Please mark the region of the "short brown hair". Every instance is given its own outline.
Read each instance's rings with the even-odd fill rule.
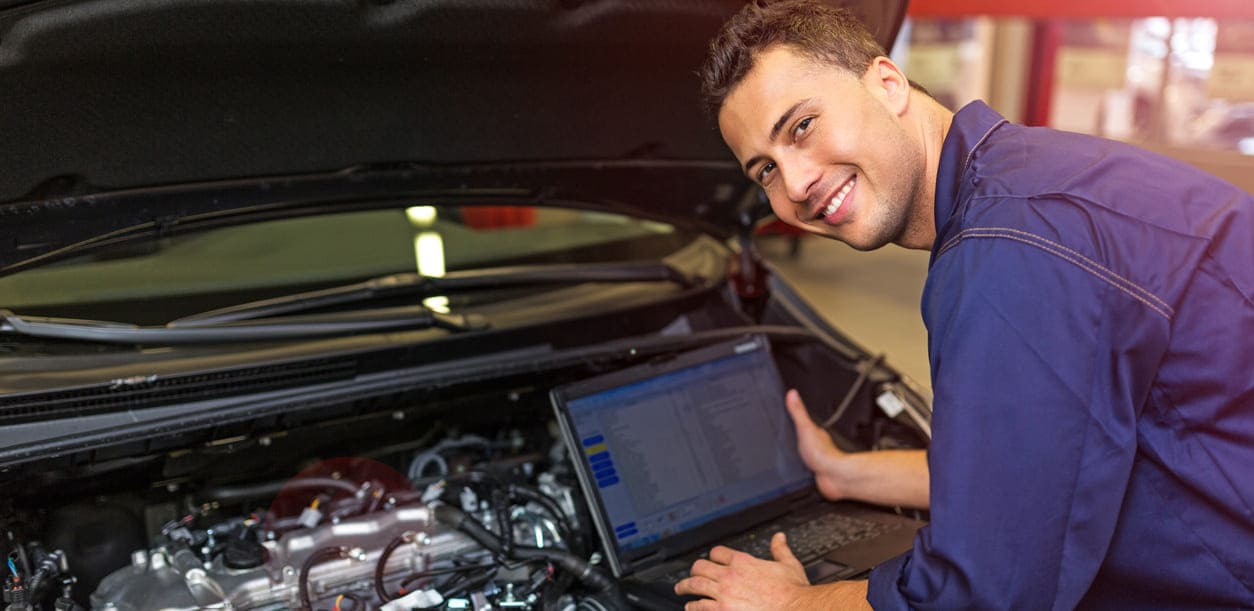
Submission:
[[[818,61],[836,65],[856,75],[862,75],[875,58],[887,54],[859,19],[848,10],[831,6],[819,0],[753,0],[729,20],[711,42],[706,62],[699,73],[702,83],[702,93],[710,115],[716,116],[728,94],[753,67],[758,53],[776,45],[787,45]]]

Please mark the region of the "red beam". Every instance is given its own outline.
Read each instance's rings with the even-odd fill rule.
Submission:
[[[1025,100],[1023,123],[1030,126],[1049,126],[1057,52],[1061,41],[1061,25],[1058,20],[1038,20],[1033,24],[1032,51],[1030,69]]]
[[[956,17],[981,15],[1000,16],[1018,16],[1044,18],[1141,17],[1158,16],[1173,17],[1254,18],[1254,0],[909,0],[908,14],[915,17]]]

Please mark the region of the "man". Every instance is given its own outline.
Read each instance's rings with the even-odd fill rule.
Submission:
[[[813,422],[795,391],[786,398],[803,454],[824,496],[930,507],[931,519],[908,553],[873,570],[869,580],[811,586],[780,534],[772,542],[773,562],[720,547],[695,564],[676,592],[706,597],[687,609],[796,608],[975,608],[1176,607],[1217,608],[1254,607],[1254,201],[1248,194],[1183,164],[1118,143],[1045,129],[1014,126],[978,101],[953,114],[910,83],[855,19],[812,0],[749,4],[713,42],[703,78],[725,140],[750,177],[761,184],[780,220],[867,251],[891,243],[933,252],[923,299],[935,398],[932,443],[925,457],[921,452],[842,454]]]

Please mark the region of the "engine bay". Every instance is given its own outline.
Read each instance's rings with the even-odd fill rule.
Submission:
[[[592,521],[548,400],[551,387],[607,368],[603,365],[570,368],[543,378],[485,380],[472,389],[426,389],[319,409],[278,420],[264,417],[211,430],[173,432],[161,452],[135,453],[124,448],[94,451],[90,456],[26,465],[5,474],[10,493],[0,506],[7,563],[4,597],[9,609],[304,609],[345,611],[361,609],[629,609],[604,563]],[[927,437],[903,413],[891,418],[875,400],[896,381],[869,362],[848,361],[818,343],[792,340],[774,353],[789,383],[815,398],[816,411],[843,411],[833,435],[847,449],[925,446]],[[839,372],[823,380],[806,372],[817,369]]]

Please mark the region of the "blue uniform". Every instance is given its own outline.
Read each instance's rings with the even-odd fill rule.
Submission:
[[[873,570],[867,599],[878,609],[1211,608],[1254,607],[1254,197],[1182,163],[1119,143],[1053,130],[1015,126],[978,101],[957,112],[943,146],[936,195],[936,234],[923,301],[934,391],[933,441],[928,453],[932,522],[917,535],[913,550]]]

